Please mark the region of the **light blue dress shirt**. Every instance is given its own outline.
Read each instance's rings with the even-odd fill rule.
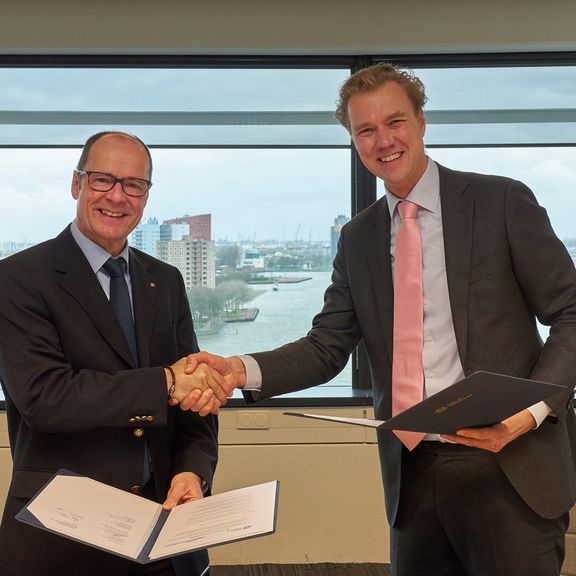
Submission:
[[[88,261],[103,289],[108,299],[110,299],[110,277],[101,268],[112,255],[103,248],[85,236],[79,229],[75,221],[71,225],[71,231],[72,235]],[[125,278],[128,288],[131,302],[133,302],[132,297],[132,290],[130,278],[130,272],[129,249],[127,242],[124,248],[118,257],[123,257],[127,264],[125,274]]]

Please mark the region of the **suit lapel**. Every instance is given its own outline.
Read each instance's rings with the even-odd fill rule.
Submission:
[[[150,364],[150,338],[152,333],[157,304],[157,279],[149,273],[147,264],[143,258],[137,254],[134,250],[130,250],[130,272],[132,288],[136,336],[137,341],[141,367],[148,367]]]
[[[373,293],[372,297],[377,304],[380,320],[379,327],[383,325],[386,344],[391,357],[393,338],[393,287],[390,251],[390,232],[391,220],[386,198],[377,201],[380,206],[376,206],[371,219],[366,227],[366,235],[363,243],[368,264],[367,268],[370,276],[370,281],[365,284],[371,287]]]
[[[467,182],[461,174],[439,166],[440,176],[440,189],[445,255],[446,271],[453,323],[460,358],[464,371],[467,346],[468,316],[469,282],[472,251],[472,238],[474,203],[472,194],[466,194]]]
[[[83,253],[73,238],[69,227],[55,239],[56,247],[54,261],[54,270],[59,276],[59,284],[67,293],[79,303],[105,340],[125,361],[128,365],[135,367],[130,350],[109,302],[98,280]],[[82,327],[78,326],[80,339]]]

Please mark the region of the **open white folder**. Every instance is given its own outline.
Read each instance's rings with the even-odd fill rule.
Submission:
[[[148,562],[201,549],[273,533],[276,527],[278,492],[278,480],[231,491],[182,504],[169,511],[163,510],[161,505],[154,502],[85,477],[61,470],[50,481],[16,517],[19,520],[54,533],[144,564]]]
[[[567,391],[564,386],[482,371],[478,371],[424,400],[392,418],[384,421],[364,418],[347,418],[304,413],[284,412],[285,415],[309,418],[382,429],[444,434],[454,434],[458,429],[493,425],[555,394]]]

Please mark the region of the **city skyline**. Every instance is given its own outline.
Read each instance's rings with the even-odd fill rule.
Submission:
[[[155,162],[154,182],[143,220],[156,216],[161,221],[187,214],[213,213],[213,237],[215,241],[232,243],[275,239],[281,242],[300,240],[329,240],[329,228],[337,214],[350,214],[349,150],[178,150],[152,149]],[[0,156],[4,170],[0,185],[0,242],[38,242],[55,236],[75,217],[75,204],[69,192],[72,169],[79,155],[78,149],[18,150],[1,149]],[[576,238],[576,195],[570,192],[576,179],[576,155],[573,148],[505,148],[501,149],[433,149],[430,156],[446,166],[459,169],[506,175],[524,182],[533,190],[542,206],[547,210],[557,235],[563,240]],[[383,195],[383,185],[378,182],[377,196]],[[283,161],[283,171],[279,174],[278,167]],[[223,170],[224,158],[229,162]]]

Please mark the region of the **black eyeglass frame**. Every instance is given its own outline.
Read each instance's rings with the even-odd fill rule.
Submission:
[[[76,169],[74,172],[80,176],[86,175],[88,178],[88,183],[93,190],[104,193],[110,191],[119,182],[121,186],[123,193],[131,197],[143,197],[148,193],[153,183],[150,181],[145,179],[133,177],[122,178],[118,178],[111,174],[98,171],[88,171],[80,169]],[[93,174],[100,174],[110,178],[114,181],[108,189],[101,189],[95,188],[90,181],[90,176]],[[134,181],[146,183],[146,190],[141,194],[134,194],[127,192],[124,186],[124,181]]]

